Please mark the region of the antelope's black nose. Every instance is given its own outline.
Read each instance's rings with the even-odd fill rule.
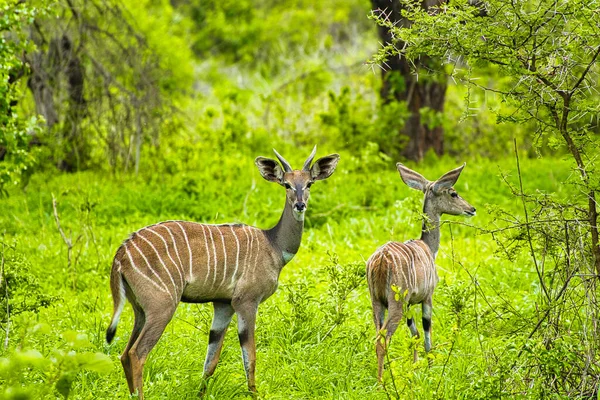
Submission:
[[[306,203],[302,202],[296,202],[294,206],[296,210],[296,211],[301,212],[305,210],[306,208]]]

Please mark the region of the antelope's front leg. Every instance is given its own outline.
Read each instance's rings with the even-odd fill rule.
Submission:
[[[238,335],[242,352],[243,362],[247,379],[249,391],[256,393],[255,376],[256,355],[255,336],[255,326],[258,303],[257,301],[240,301],[233,304],[236,313],[238,317]]]
[[[422,304],[422,319],[424,335],[424,341],[425,349],[426,353],[429,353],[431,349],[431,328],[432,306],[432,297],[427,298]],[[432,364],[432,360],[431,359],[427,360],[430,367]]]
[[[228,303],[213,302],[214,310],[214,315],[209,335],[209,340],[205,363],[204,366],[204,377],[205,379],[212,376],[216,368],[220,355],[226,332],[234,313],[233,307]]]

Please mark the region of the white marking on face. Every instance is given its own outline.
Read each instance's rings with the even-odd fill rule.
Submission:
[[[299,222],[303,222],[304,221],[305,211],[298,212],[298,211],[294,209],[292,210],[294,219]]]

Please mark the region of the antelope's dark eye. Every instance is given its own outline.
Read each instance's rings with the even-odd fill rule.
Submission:
[[[458,193],[456,192],[452,192],[451,195],[451,197],[456,198],[458,197]]]
[[[286,189],[290,189],[292,188],[290,184],[286,182],[285,181],[284,185]]]
[[[312,186],[313,182],[309,182],[306,186],[308,188],[310,188]]]

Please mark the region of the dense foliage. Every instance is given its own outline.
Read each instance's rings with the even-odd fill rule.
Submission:
[[[44,7],[38,8],[22,2],[9,2],[1,5],[0,11],[0,63],[0,196],[4,194],[6,185],[20,182],[22,173],[33,166],[35,162],[35,157],[29,147],[29,137],[38,132],[39,122],[36,116],[28,116],[15,106],[23,95],[23,88],[17,84],[20,77],[26,74],[26,66],[21,58],[22,53],[31,47],[27,39],[22,33],[22,28],[30,24],[39,14],[44,12]]]
[[[411,1],[402,1],[411,26],[402,29],[379,10],[372,16],[407,47],[379,43],[367,0],[337,1],[147,1],[77,0],[36,1],[0,0],[0,189],[5,194],[0,201],[0,399],[81,398],[128,398],[119,358],[132,328],[133,314],[127,305],[112,345],[103,340],[112,309],[108,280],[113,252],[131,232],[164,219],[183,219],[209,223],[242,222],[267,229],[279,220],[284,190],[261,179],[252,161],[276,148],[298,167],[316,142],[320,154],[341,153],[339,168],[329,180],[314,184],[300,253],[283,270],[278,291],[260,307],[257,328],[257,382],[259,394],[267,399],[504,398],[597,398],[600,378],[597,248],[595,205],[598,185],[598,51],[597,2],[533,0],[514,2],[451,2],[426,11]],[[434,297],[432,366],[423,358],[413,365],[412,350],[424,348],[402,325],[391,343],[383,386],[377,383],[374,331],[364,269],[367,257],[385,241],[417,238],[421,227],[421,196],[403,185],[393,165],[407,143],[397,134],[410,116],[406,102],[382,102],[379,69],[401,50],[409,60],[428,55],[442,60],[449,80],[443,113],[422,110],[422,121],[445,129],[445,157],[427,153],[420,164],[408,163],[430,180],[467,160],[456,190],[478,209],[475,219],[444,218],[441,247],[437,262],[440,282]],[[201,375],[212,315],[211,306],[182,304],[146,364],[144,380],[147,398],[195,398],[203,383]],[[235,329],[230,329],[216,374],[208,383],[206,398],[222,399],[248,396]]]
[[[553,149],[564,149],[570,160],[573,173],[565,183],[577,189],[578,194],[566,199],[558,199],[551,195],[525,193],[519,185],[513,187],[513,194],[522,199],[523,217],[499,214],[507,225],[496,231],[510,253],[515,245],[528,248],[542,290],[538,299],[541,314],[533,321],[528,339],[540,337],[546,350],[561,349],[561,340],[567,333],[579,346],[570,346],[574,361],[549,371],[537,355],[524,361],[524,368],[538,374],[546,382],[549,391],[571,396],[593,395],[597,389],[597,378],[587,378],[589,373],[596,377],[599,369],[595,342],[600,334],[598,328],[597,277],[600,273],[597,192],[599,187],[597,155],[600,151],[600,141],[598,137],[598,93],[596,89],[600,71],[597,61],[600,54],[600,27],[597,23],[598,2],[580,1],[539,1],[524,2],[491,1],[473,6],[467,2],[445,5],[432,12],[424,12],[418,3],[409,2],[406,13],[412,24],[410,28],[393,27],[393,22],[380,15],[379,22],[390,27],[406,47],[400,51],[391,44],[379,53],[380,60],[402,51],[406,57],[417,58],[425,54],[440,57],[453,66],[459,56],[466,67],[458,66],[452,73],[467,85],[498,93],[512,108],[498,112],[498,121],[516,123],[533,123],[536,147],[546,143]],[[503,85],[494,87],[480,82],[479,77],[489,71],[485,67],[493,67],[506,79]],[[565,303],[576,305],[578,312],[575,316]],[[520,357],[529,344],[525,343],[519,352]]]

